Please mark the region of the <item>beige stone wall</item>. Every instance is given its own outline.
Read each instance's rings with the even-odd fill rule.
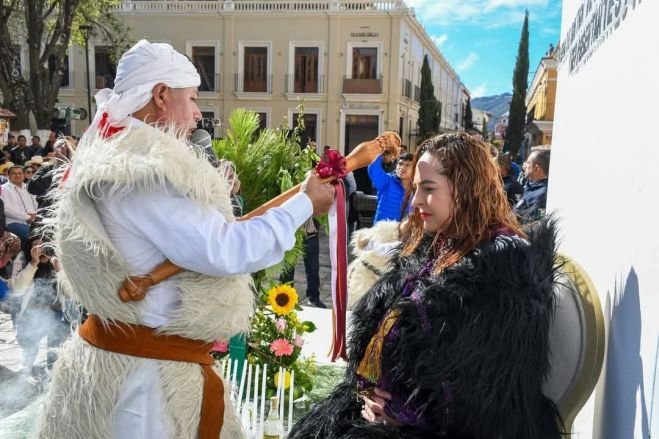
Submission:
[[[420,82],[420,71],[423,54],[429,54],[434,71],[435,93],[445,107],[458,108],[461,104],[464,86],[407,8],[399,10],[359,12],[286,13],[208,12],[174,13],[120,12],[135,41],[144,37],[155,42],[167,42],[180,51],[189,55],[191,45],[216,45],[216,73],[219,79],[219,91],[200,93],[199,105],[202,111],[211,111],[225,123],[233,109],[243,107],[268,114],[268,127],[277,127],[289,119],[303,98],[306,112],[317,114],[319,127],[316,142],[320,150],[325,143],[345,150],[345,118],[351,115],[378,115],[380,130],[398,130],[403,117],[403,142],[414,144],[419,105],[414,99],[414,89]],[[287,75],[293,75],[292,48],[297,42],[303,45],[317,43],[320,48],[319,69],[324,85],[323,93],[304,95],[287,94]],[[343,94],[343,78],[351,75],[352,46],[378,47],[378,72],[382,79],[381,94]],[[269,52],[270,93],[236,93],[236,77],[241,70],[241,48],[246,45],[267,45]],[[86,107],[86,98],[84,49],[73,47],[70,52],[74,83],[70,89],[61,91],[60,103]],[[412,81],[412,97],[403,96],[404,79]],[[73,132],[80,133],[86,126],[86,121],[74,121]],[[94,48],[90,47],[90,55],[93,73]],[[452,117],[450,123],[442,124],[442,128],[453,128]]]

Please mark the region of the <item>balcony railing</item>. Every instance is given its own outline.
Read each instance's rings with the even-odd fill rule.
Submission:
[[[374,79],[366,79],[350,78],[344,77],[343,84],[343,94],[382,94],[382,78]]]
[[[325,77],[321,75],[318,75],[315,81],[295,81],[295,75],[285,75],[285,87],[286,93],[307,94],[318,94],[326,92],[326,88]]]
[[[146,1],[136,0],[124,0],[121,5],[116,8],[120,11],[134,13],[216,13],[225,12],[230,13],[234,12],[265,13],[314,13],[330,11],[381,11],[406,10],[409,9],[402,0],[378,0],[374,1],[354,0],[226,0],[222,1],[168,0],[161,1],[153,0]]]
[[[417,101],[415,102],[420,103],[421,99],[421,93],[420,86],[414,86],[414,101]]]
[[[266,75],[265,77],[258,79],[246,79],[243,74],[235,74],[235,91],[239,93],[272,93],[272,75]]]
[[[412,97],[412,82],[408,79],[404,79],[403,82],[403,96],[411,99]]]

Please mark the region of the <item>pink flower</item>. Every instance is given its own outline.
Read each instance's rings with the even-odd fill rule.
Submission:
[[[294,341],[295,346],[299,347],[301,348],[304,344],[304,340],[302,336],[298,335],[296,335]]]
[[[279,333],[283,333],[286,328],[287,324],[286,320],[282,318],[280,318],[276,320],[275,325],[276,329]]]
[[[288,340],[280,338],[280,339],[275,340],[271,343],[270,350],[278,357],[291,355],[294,351],[294,347]]]
[[[212,352],[218,352],[223,353],[228,352],[229,348],[228,342],[226,341],[215,341],[211,349]]]

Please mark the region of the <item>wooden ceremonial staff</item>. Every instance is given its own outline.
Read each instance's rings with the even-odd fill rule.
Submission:
[[[394,159],[398,157],[401,140],[396,132],[387,131],[373,140],[361,143],[346,157],[346,173],[368,166],[380,155],[386,152],[391,153]],[[185,270],[167,259],[145,276],[135,276],[127,278],[123,283],[118,293],[122,302],[141,301],[145,296],[149,288]],[[271,208],[280,206],[300,191],[301,183],[281,194],[238,219],[241,221],[250,219],[261,215]],[[335,176],[322,180],[322,183],[336,181]]]

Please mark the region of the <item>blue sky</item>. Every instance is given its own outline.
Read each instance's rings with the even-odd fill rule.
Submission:
[[[529,84],[533,78],[533,73],[550,43],[556,45],[560,36],[561,16],[561,0],[405,0],[406,4],[415,8],[416,16],[469,89],[473,97],[494,95],[512,91],[512,78],[523,21],[525,8],[529,10],[529,28],[530,37],[529,48],[530,64]]]

